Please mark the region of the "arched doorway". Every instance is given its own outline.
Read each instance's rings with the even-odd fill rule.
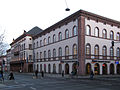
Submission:
[[[42,70],[42,64],[40,64],[40,73]]]
[[[65,74],[69,74],[69,64],[65,64]]]
[[[44,71],[46,74],[46,64],[44,64]]]
[[[114,64],[110,64],[110,74],[114,74]]]
[[[86,65],[86,74],[90,74],[91,69],[91,65],[92,64],[88,63]]]
[[[59,64],[59,74],[63,73],[62,72],[62,64]]]
[[[57,65],[53,64],[53,73],[56,73],[56,66]]]
[[[28,72],[33,72],[33,64],[29,64],[28,67]]]
[[[75,63],[73,63],[72,68],[73,73],[76,75],[77,73],[77,64]]]
[[[120,74],[120,64],[117,64],[117,74]]]
[[[48,73],[52,72],[51,71],[51,67],[49,63],[48,68]]]
[[[37,66],[36,70],[40,71],[39,70],[39,64],[37,64]]]
[[[102,66],[102,74],[105,75],[107,74],[107,64],[104,63]]]
[[[99,64],[97,62],[94,66],[94,73],[95,75],[99,75],[99,71],[100,73],[99,69],[100,71]]]

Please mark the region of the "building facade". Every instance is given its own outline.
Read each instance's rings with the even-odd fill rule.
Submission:
[[[11,43],[11,57],[10,66],[11,70],[15,71],[19,71],[21,69],[25,72],[32,72],[32,71],[37,69],[39,72],[43,71],[46,73],[62,73],[63,70],[65,74],[71,74],[71,72],[74,72],[75,74],[82,75],[90,74],[90,71],[93,70],[96,75],[113,74],[120,74],[120,42],[119,44],[120,38],[120,22],[111,19],[98,15],[82,10],[80,10],[62,20],[51,26],[42,31],[42,30],[37,27],[36,27],[31,30],[27,32],[26,32]],[[113,42],[113,44],[110,43]]]
[[[90,71],[93,70],[95,74],[120,74],[120,66],[119,62],[120,58],[120,43],[116,43],[120,41],[120,22],[104,17],[88,12],[83,10],[79,10],[79,11],[62,20],[46,29],[42,32],[34,36],[34,55],[35,63],[34,61],[35,69],[38,69],[39,72],[43,70],[44,72],[49,73],[60,73],[64,70],[65,74],[69,74],[73,71],[80,75],[90,74]],[[111,44],[112,40],[113,42],[114,40],[115,44],[113,47]]]

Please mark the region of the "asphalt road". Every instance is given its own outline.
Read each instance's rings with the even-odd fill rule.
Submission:
[[[46,77],[41,79],[40,77],[37,79],[33,79],[32,77],[34,76],[27,74],[15,74],[15,80],[5,80],[5,82],[3,83],[0,82],[0,90],[120,90],[120,79],[119,77],[115,77],[105,78],[107,77],[100,78],[96,78],[92,80],[85,78],[76,79],[64,78],[60,77],[62,78]]]

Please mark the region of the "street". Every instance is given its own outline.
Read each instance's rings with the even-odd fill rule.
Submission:
[[[4,83],[0,82],[0,90],[119,90],[120,88],[120,78],[118,77],[101,77],[95,78],[92,80],[91,80],[88,78],[77,78],[79,79],[74,78],[74,79],[58,77],[59,78],[55,77],[47,77],[47,76],[41,79],[39,74],[39,78],[37,79],[33,79],[32,76],[33,78],[32,74],[24,74],[18,73],[16,74],[15,75],[15,80],[5,80],[5,82]]]

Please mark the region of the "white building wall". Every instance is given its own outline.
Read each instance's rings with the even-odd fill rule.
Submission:
[[[72,33],[72,31],[74,26],[77,26],[77,20],[69,22],[67,25],[64,25],[59,28],[55,29],[55,30],[48,33],[42,36],[37,38],[34,40],[35,46],[36,47],[36,43],[38,42],[38,48],[36,48],[35,49],[35,55],[38,51],[38,56],[40,59],[40,52],[42,52],[42,58],[44,58],[44,51],[46,51],[46,55],[48,58],[48,50],[52,51],[51,52],[51,57],[53,57],[53,50],[55,47],[56,51],[56,57],[58,57],[58,50],[60,46],[62,49],[62,56],[65,56],[65,47],[68,46],[69,48],[69,55],[72,55],[72,49],[74,44],[78,45],[77,44],[77,36],[73,37],[72,36],[73,31]],[[52,65],[51,66],[51,74],[53,71],[53,64],[57,65],[56,66],[56,73],[60,73],[58,72],[59,68],[60,61],[48,61],[46,62],[36,62],[35,65],[40,64],[42,64],[42,70],[44,70],[44,65],[45,63],[47,67],[46,68],[46,72],[48,72],[48,64]],[[56,41],[58,41],[58,35],[60,31],[62,34],[62,41],[57,42],[53,43],[53,35],[55,34],[56,36]],[[49,35],[51,39],[51,42],[52,44],[49,45],[43,46],[43,41],[45,37],[46,39],[48,45],[48,39]],[[65,30],[68,29],[69,31],[69,37],[70,37],[69,39],[65,39]],[[69,65],[69,73],[71,73],[72,69],[72,64],[74,63],[68,63]],[[63,63],[62,66],[62,70],[66,71],[65,70],[65,64],[67,63]],[[42,40],[42,46],[44,47],[40,47],[40,40]],[[36,54],[35,57],[36,59]]]
[[[118,26],[112,26],[107,24],[105,25],[104,23],[93,21],[95,20],[89,20],[85,19],[85,27],[88,25],[90,25],[91,29],[91,36],[85,36],[85,45],[88,43],[90,43],[91,47],[91,54],[95,55],[94,54],[94,48],[96,44],[99,45],[99,55],[102,55],[102,47],[105,45],[107,48],[107,56],[110,56],[110,47],[112,46],[111,43],[112,40],[110,40],[110,31],[112,30],[114,33],[114,40],[116,40],[117,32],[120,32],[120,28],[116,27]],[[114,72],[116,75],[116,67],[115,60],[106,60],[111,62],[110,63],[106,63],[107,65],[107,74],[110,74],[110,64],[113,63],[114,65]],[[101,38],[94,37],[95,35],[94,36],[94,31],[95,27],[98,27],[99,29],[99,37]],[[107,39],[103,39],[102,37],[102,33],[103,29],[106,29],[107,33]],[[116,50],[118,46],[120,49],[120,43],[115,43],[114,48],[114,56],[116,56]],[[86,63],[91,63],[92,69],[94,72],[94,68],[95,62],[93,65],[92,60],[88,60],[87,58],[85,63],[88,64]],[[102,74],[102,65],[105,63],[99,63],[100,67],[100,74]],[[116,59],[115,57],[114,59]]]

